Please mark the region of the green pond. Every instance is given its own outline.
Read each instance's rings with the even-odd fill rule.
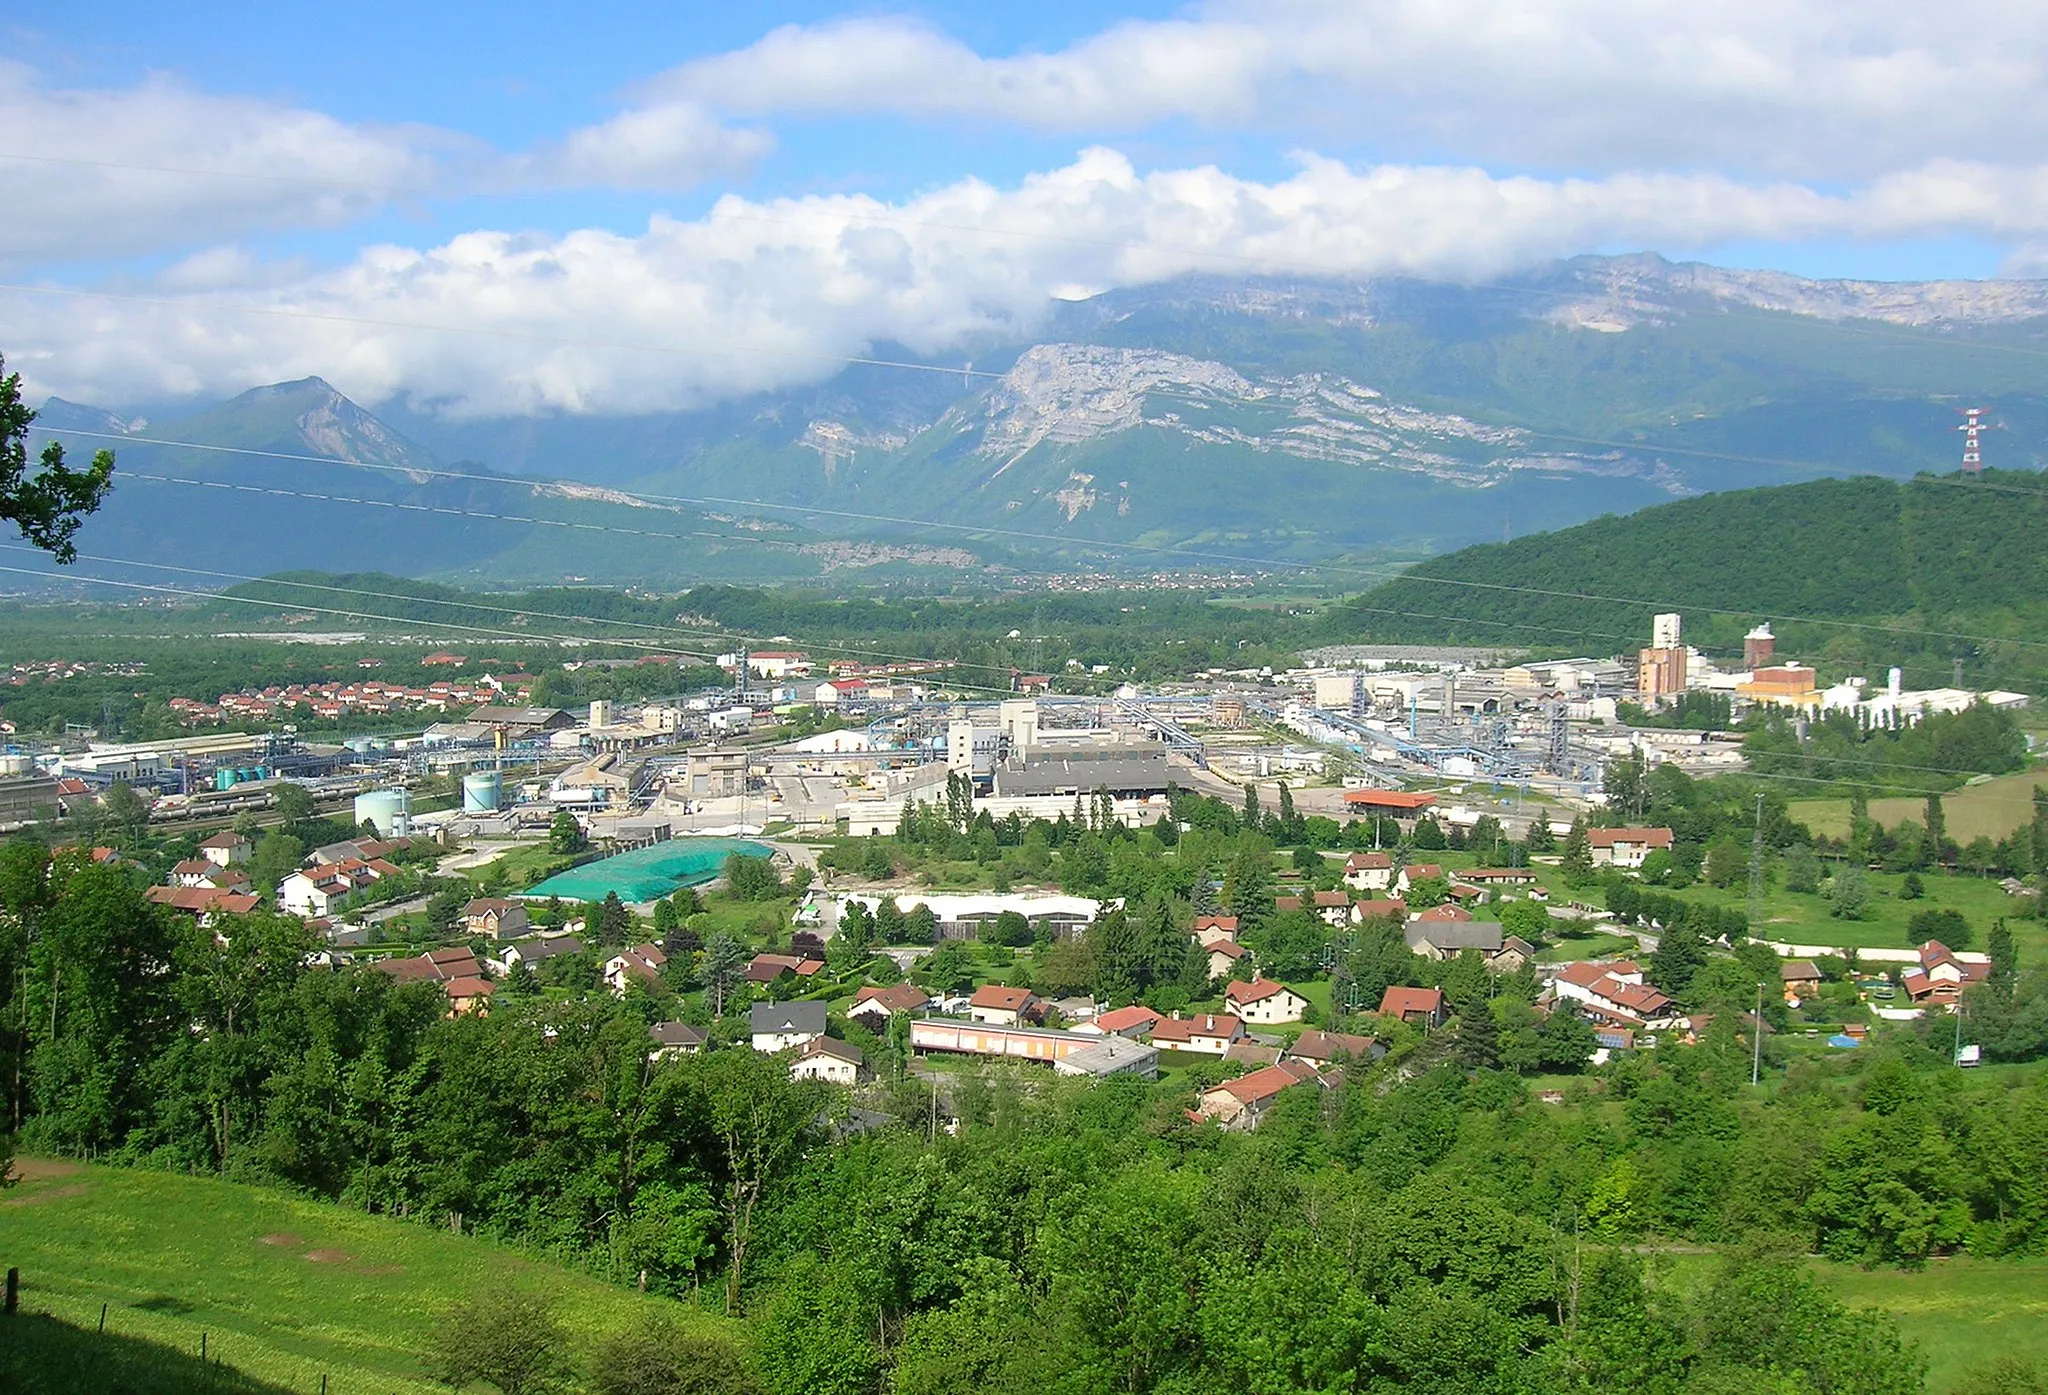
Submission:
[[[680,887],[705,883],[719,876],[726,857],[736,852],[768,858],[773,849],[759,843],[740,839],[713,837],[683,837],[622,853],[557,874],[521,893],[528,898],[560,897],[564,900],[599,901],[614,891],[626,902],[647,902],[661,899]]]

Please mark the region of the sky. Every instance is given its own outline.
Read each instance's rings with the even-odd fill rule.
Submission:
[[[0,17],[0,348],[31,394],[120,407],[199,400],[316,373],[369,406],[396,398],[456,417],[664,411],[829,377],[843,359],[888,351],[963,362],[977,344],[1028,334],[1051,302],[1193,273],[1498,278],[1583,252],[1641,251],[1825,278],[1918,279],[2048,275],[2048,6],[2016,0],[1723,0],[1211,0],[1197,4],[869,5],[355,3],[344,7],[28,2]]]

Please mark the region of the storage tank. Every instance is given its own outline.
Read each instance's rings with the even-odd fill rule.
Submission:
[[[410,793],[402,788],[373,791],[359,796],[354,800],[353,817],[355,824],[372,823],[384,837],[404,837],[410,834]]]
[[[494,770],[467,774],[462,780],[462,808],[465,813],[477,813],[496,812],[502,805],[502,784],[500,775]]]
[[[588,724],[593,730],[609,727],[613,722],[613,705],[610,700],[599,699],[589,702]]]
[[[12,753],[0,753],[0,777],[20,777],[32,774],[34,770],[32,757],[26,754]]]

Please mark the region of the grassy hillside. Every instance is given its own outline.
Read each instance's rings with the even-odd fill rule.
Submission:
[[[1760,620],[1774,620],[1782,652],[1876,673],[1895,662],[1907,666],[1909,683],[1947,683],[1956,657],[1964,660],[1966,681],[2038,690],[2048,686],[2048,650],[2031,643],[2048,617],[2048,549],[2039,544],[2048,521],[2048,486],[2033,472],[1992,472],[1976,478],[1922,476],[1905,483],[1866,476],[1717,494],[1436,558],[1334,610],[1330,623],[1333,639],[1497,642],[1513,634],[1531,644],[1612,652],[1648,643],[1651,615],[1667,609],[1685,613],[1688,640],[1706,650],[1739,653],[1741,633]]]
[[[1998,841],[2032,820],[2032,791],[2048,782],[2048,770],[2037,769],[1982,780],[1944,797],[1944,809],[1949,836],[1966,843],[1982,835]],[[1847,835],[1850,826],[1849,801],[1844,799],[1794,801],[1789,807],[1791,817],[1807,825],[1813,832],[1839,838]],[[1887,828],[1924,817],[1924,801],[1916,798],[1871,799],[1869,816]]]
[[[453,1301],[526,1291],[554,1300],[564,1325],[583,1343],[675,1307],[530,1258],[492,1243],[256,1188],[205,1179],[62,1163],[40,1163],[0,1201],[0,1265],[22,1269],[24,1313],[49,1315],[76,1332],[45,1324],[31,1333],[38,1351],[75,1354],[107,1305],[106,1332],[126,1349],[108,1360],[156,1373],[163,1383],[136,1388],[174,1390],[182,1356],[197,1357],[203,1332],[209,1354],[253,1380],[221,1389],[317,1391],[323,1374],[334,1392],[423,1392],[440,1389],[421,1374],[421,1352],[431,1325]]]

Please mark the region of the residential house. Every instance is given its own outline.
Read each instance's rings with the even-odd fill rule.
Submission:
[[[367,888],[383,878],[399,875],[399,868],[381,859],[365,860],[349,856],[339,861],[320,863],[293,873],[279,884],[279,903],[285,909],[307,918],[331,915],[334,904],[354,892]]]
[[[1781,966],[1781,976],[1784,998],[1788,1004],[1795,1006],[1818,990],[1822,980],[1821,971],[1809,960],[1794,959],[1785,961]]]
[[[247,891],[252,881],[245,868],[218,863],[204,858],[182,860],[173,866],[167,878],[167,885],[186,888],[213,888]]]
[[[253,844],[249,838],[239,833],[225,830],[210,836],[198,844],[200,858],[223,868],[247,861],[253,854]]]
[[[1304,1061],[1320,1070],[1348,1059],[1364,1062],[1385,1054],[1371,1036],[1331,1032],[1311,1029],[1303,1032],[1287,1050],[1287,1057]]]
[[[872,1078],[872,1072],[867,1066],[864,1055],[857,1046],[822,1035],[803,1046],[791,1062],[789,1069],[792,1080],[819,1080],[851,1087]]]
[[[451,946],[408,957],[379,959],[374,966],[399,983],[427,981],[439,984],[446,996],[451,1016],[486,1011],[494,987],[484,975],[484,967],[466,947]]]
[[[1553,995],[1582,1003],[1594,1024],[1634,1028],[1655,1027],[1674,1020],[1672,1000],[1644,981],[1640,968],[1627,960],[1610,964],[1582,961],[1564,965],[1551,981]]]
[[[811,956],[764,953],[755,956],[749,963],[744,975],[744,981],[754,984],[769,984],[788,974],[800,979],[809,979],[826,967],[825,960]]]
[[[1201,1014],[1183,1018],[1177,1015],[1154,1023],[1150,1040],[1154,1047],[1221,1056],[1225,1055],[1232,1045],[1245,1037],[1242,1020],[1234,1016],[1219,1014]]]
[[[1406,921],[1408,914],[1407,902],[1398,898],[1385,898],[1357,903],[1354,908],[1354,914],[1360,923],[1372,918],[1383,918],[1399,922]]]
[[[1343,878],[1344,884],[1358,891],[1384,893],[1392,888],[1395,869],[1391,855],[1384,852],[1362,852],[1353,854],[1346,860]]]
[[[630,982],[651,982],[657,978],[668,957],[660,946],[650,942],[624,949],[605,961],[601,970],[603,982],[614,995],[624,997]]]
[[[1308,1000],[1287,986],[1261,977],[1249,982],[1231,981],[1226,988],[1224,996],[1226,1007],[1247,1022],[1259,1025],[1275,1025],[1301,1021],[1309,1006]]]
[[[1532,870],[1525,868],[1480,868],[1463,871],[1458,874],[1462,881],[1484,887],[1527,886],[1536,884],[1537,879]]]
[[[708,1034],[704,1029],[677,1021],[654,1023],[647,1029],[653,1045],[650,1055],[656,1061],[672,1059],[677,1056],[702,1054],[708,1040]]]
[[[1198,944],[1208,947],[1220,941],[1235,941],[1239,932],[1240,922],[1238,917],[1233,915],[1208,915],[1195,917],[1190,931]]]
[[[1472,922],[1477,918],[1473,912],[1460,905],[1450,902],[1446,902],[1420,912],[1415,918],[1415,922],[1430,924],[1462,923]]]
[[[1476,951],[1485,959],[1489,967],[1504,972],[1512,972],[1522,967],[1534,954],[1533,946],[1518,937],[1505,934],[1502,926],[1496,922],[1462,921],[1429,921],[1426,917],[1409,923],[1404,932],[1404,939],[1412,952],[1434,961],[1450,960],[1467,951]]]
[[[1234,974],[1240,962],[1248,960],[1248,951],[1233,941],[1224,940],[1208,946],[1208,976],[1211,980],[1228,977]]]
[[[762,1002],[753,1004],[750,1009],[751,1042],[754,1049],[767,1054],[804,1047],[825,1036],[828,1023],[828,1011],[826,1003],[813,1001],[780,1003]]]
[[[479,975],[467,975],[447,981],[444,985],[451,1015],[482,1014],[487,1012],[495,987],[491,981]]]
[[[203,923],[209,922],[218,914],[246,914],[261,905],[259,898],[251,894],[214,886],[192,887],[151,886],[145,890],[145,897],[154,904],[163,905],[191,916]]]
[[[1311,902],[1312,908],[1317,917],[1334,928],[1343,928],[1353,920],[1351,896],[1343,890],[1314,891]]]
[[[1588,834],[1594,866],[1609,866],[1630,870],[1639,869],[1651,853],[1659,851],[1669,852],[1673,848],[1674,834],[1670,828],[1617,828],[1589,830]]]
[[[977,989],[968,1001],[969,1019],[976,1023],[1001,1026],[1016,1026],[1026,1019],[1038,1017],[1039,999],[1027,989],[988,984]]]
[[[464,907],[463,916],[466,934],[497,940],[508,940],[530,933],[531,927],[527,909],[523,903],[507,898],[474,898]]]
[[[1432,1027],[1442,1025],[1446,1015],[1443,993],[1439,989],[1393,986],[1386,989],[1378,1010],[1380,1015],[1394,1017],[1404,1022]]]
[[[1988,965],[1984,963],[1965,963],[1941,941],[1931,940],[1920,947],[1916,966],[1905,970],[1898,980],[1913,1003],[1926,1006],[1947,1006],[1955,1003],[1966,987],[1987,977]]]
[[[1195,1117],[1216,1122],[1220,1127],[1235,1131],[1248,1131],[1256,1128],[1283,1092],[1297,1085],[1321,1081],[1313,1066],[1304,1061],[1283,1061],[1204,1090],[1200,1095]]]
[[[907,982],[886,987],[867,986],[860,989],[846,1015],[851,1020],[857,1020],[878,1034],[886,1032],[890,1020],[896,1016],[921,1012],[931,1002],[923,990]]]
[[[1227,1064],[1238,1064],[1250,1069],[1256,1069],[1277,1064],[1282,1059],[1283,1051],[1278,1047],[1262,1045],[1248,1038],[1233,1044],[1225,1053],[1224,1060]]]
[[[1395,877],[1392,889],[1398,895],[1405,896],[1409,889],[1418,882],[1430,880],[1447,880],[1443,865],[1431,863],[1412,863],[1402,868]]]
[[[551,935],[543,934],[539,937],[508,945],[500,954],[499,962],[507,973],[522,964],[532,971],[548,960],[562,955],[579,954],[584,950],[583,941],[572,934]]]
[[[1074,1031],[1108,1036],[1112,1035],[1135,1040],[1144,1040],[1149,1037],[1155,1025],[1163,1020],[1163,1015],[1148,1007],[1138,1004],[1099,1014],[1090,1022],[1075,1028]]]

